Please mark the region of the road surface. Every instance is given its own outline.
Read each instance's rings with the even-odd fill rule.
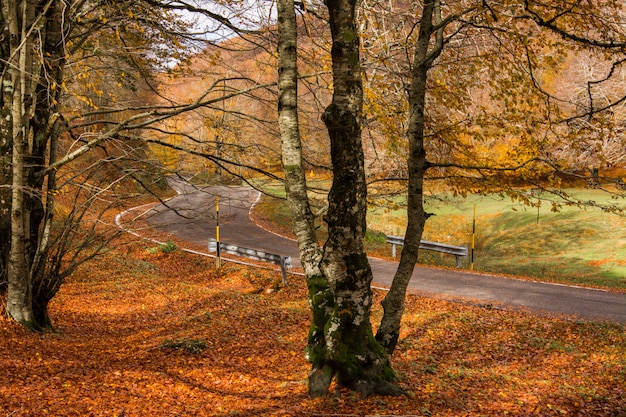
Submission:
[[[444,270],[417,265],[409,286],[410,290],[445,298],[489,306],[516,309],[527,309],[548,314],[566,315],[582,319],[612,321],[626,324],[626,294],[601,290],[499,277],[465,271]],[[177,184],[176,188],[179,194],[164,205],[159,205],[149,213],[148,220],[153,227],[174,234],[183,240],[206,246],[208,238],[215,238],[217,218],[215,205],[217,196],[219,202],[220,241],[240,246],[292,257],[294,266],[299,266],[297,246],[294,241],[277,235],[261,228],[250,219],[249,213],[259,194],[250,188],[220,186],[197,189],[185,184]],[[371,258],[375,287],[389,288],[397,263]]]

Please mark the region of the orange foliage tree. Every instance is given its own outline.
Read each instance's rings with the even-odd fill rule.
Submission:
[[[171,60],[185,60],[189,26],[179,16],[149,1],[96,2],[88,1],[69,4],[61,0],[31,1],[13,0],[2,3],[0,20],[5,31],[0,38],[2,78],[0,136],[1,159],[0,174],[0,291],[10,317],[31,329],[46,329],[52,326],[47,310],[48,303],[58,290],[64,279],[75,267],[107,247],[110,234],[102,234],[103,211],[151,186],[152,170],[138,131],[144,126],[168,116],[172,109],[148,107],[143,91],[154,87],[154,72],[167,70]],[[66,207],[57,202],[69,203]]]
[[[393,352],[398,337],[405,293],[417,256],[418,248],[426,219],[423,205],[425,180],[431,175],[445,179],[458,190],[501,190],[526,201],[521,192],[511,186],[526,184],[537,186],[540,176],[559,172],[563,161],[556,160],[551,152],[561,144],[578,140],[580,132],[563,138],[557,134],[566,122],[585,118],[596,126],[602,125],[608,109],[612,113],[619,110],[625,98],[624,91],[617,92],[597,106],[595,83],[610,85],[622,74],[626,33],[618,15],[623,15],[623,5],[605,1],[591,9],[574,4],[546,6],[541,3],[512,1],[495,4],[488,2],[447,2],[435,0],[423,6],[415,23],[414,45],[402,46],[412,52],[412,59],[405,62],[408,95],[407,150],[408,222],[401,259],[391,289],[383,302],[385,313],[376,337],[389,353]],[[547,78],[554,73],[554,65],[563,61],[569,49],[602,52],[607,68],[599,80],[577,79],[595,92],[589,94],[587,103],[574,111],[568,99],[548,92]]]

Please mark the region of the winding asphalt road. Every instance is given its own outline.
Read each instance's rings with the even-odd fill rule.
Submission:
[[[417,265],[409,286],[410,290],[424,293],[432,296],[496,308],[525,309],[544,314],[566,315],[572,318],[626,323],[626,294],[601,290],[499,277],[465,271],[454,271],[424,267]],[[175,187],[179,195],[148,212],[148,222],[155,228],[175,235],[184,240],[206,246],[208,238],[214,238],[218,217],[216,213],[216,199],[219,199],[220,240],[240,246],[292,257],[295,268],[299,266],[297,246],[294,241],[277,235],[261,228],[250,219],[249,212],[259,195],[257,191],[244,187],[231,187],[221,186],[198,189],[186,184],[176,183]],[[387,289],[391,283],[397,263],[370,258],[374,276],[374,286]]]

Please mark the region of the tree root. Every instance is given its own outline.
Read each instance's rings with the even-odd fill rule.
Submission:
[[[365,399],[371,396],[401,396],[408,395],[408,391],[388,381],[381,381],[359,380],[345,387],[360,394],[361,398]],[[309,395],[313,398],[323,397],[329,394],[329,389],[334,373],[330,367],[327,366],[322,369],[314,369],[309,376],[308,381]]]
[[[407,395],[407,391],[404,389],[388,381],[374,381],[358,380],[349,388],[359,393],[360,393],[362,399],[372,396],[378,395],[385,396],[400,396]]]
[[[330,366],[326,365],[322,368],[314,368],[310,374],[308,379],[309,395],[313,398],[322,397],[328,395],[329,389],[334,373],[333,369]]]

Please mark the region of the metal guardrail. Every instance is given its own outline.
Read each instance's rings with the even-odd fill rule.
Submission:
[[[466,246],[457,246],[434,242],[421,240],[419,247],[421,249],[440,252],[454,255],[456,258],[457,269],[461,267],[460,257],[468,257],[469,251]],[[404,244],[404,239],[403,237],[387,235],[386,238],[386,242],[392,244],[392,256],[396,258],[396,245],[403,246]]]
[[[283,285],[287,286],[286,270],[292,268],[292,257],[269,253],[259,250],[248,248],[240,247],[236,245],[219,241],[219,249],[220,253],[227,253],[247,258],[266,262],[278,265],[280,264],[283,282]],[[208,252],[217,252],[218,247],[218,243],[215,239],[209,238],[208,241]]]

